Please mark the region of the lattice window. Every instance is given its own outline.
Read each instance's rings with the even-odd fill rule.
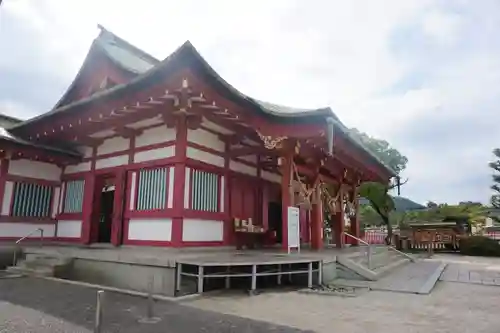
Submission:
[[[168,169],[166,168],[148,169],[140,170],[138,174],[138,192],[136,210],[157,210],[166,208],[167,194],[167,183]]]
[[[13,193],[13,197],[12,216],[25,217],[49,217],[50,213],[51,203],[53,191],[53,187],[51,186],[28,183],[20,182],[16,182]]]
[[[83,209],[84,185],[84,180],[75,180],[66,182],[64,198],[63,211],[65,213],[81,213]]]
[[[216,174],[198,170],[192,170],[191,183],[191,209],[200,211],[215,212],[219,212],[219,180],[220,176]]]

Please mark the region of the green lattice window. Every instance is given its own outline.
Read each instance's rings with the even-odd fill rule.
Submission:
[[[166,168],[146,169],[138,171],[137,194],[137,199],[136,210],[157,210],[166,208],[167,196],[167,185],[168,169]]]
[[[13,195],[12,216],[25,217],[50,217],[51,204],[53,191],[53,187],[52,186],[20,182],[16,182],[14,188]]]
[[[63,213],[81,213],[83,209],[84,185],[84,180],[74,180],[66,182],[65,187],[64,199],[63,208],[64,206]]]
[[[191,204],[190,208],[194,210],[212,212],[219,212],[219,193],[220,175],[204,171],[196,170],[192,170],[191,177]]]

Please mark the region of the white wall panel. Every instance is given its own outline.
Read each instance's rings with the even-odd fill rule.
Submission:
[[[253,176],[256,176],[257,174],[257,169],[256,167],[252,167],[242,163],[231,160],[229,166],[231,170],[241,173],[246,174]]]
[[[13,192],[14,187],[14,183],[10,181],[6,181],[4,189],[4,195],[2,204],[2,208],[1,215],[10,215],[11,203]]]
[[[128,232],[128,240],[138,240],[161,241],[170,241],[172,232],[172,219],[130,219],[129,223]]]
[[[195,148],[189,147],[187,147],[187,149],[186,153],[187,157],[193,159],[221,167],[224,167],[224,158]]]
[[[121,137],[117,136],[117,137],[110,138],[105,140],[101,145],[97,147],[97,155],[109,154],[110,153],[126,150],[130,148],[130,139],[128,139]]]
[[[136,163],[155,160],[166,158],[174,156],[175,152],[175,146],[169,146],[167,147],[159,148],[135,153],[134,156],[134,163]]]
[[[213,220],[189,219],[183,219],[183,227],[182,240],[187,242],[194,241],[198,242],[205,241],[223,241],[224,229],[224,225],[223,221]]]
[[[220,140],[218,136],[212,133],[202,129],[192,130],[188,129],[187,136],[187,141],[195,143],[221,152],[225,152],[225,143],[221,140]]]
[[[273,173],[263,170],[261,172],[261,178],[268,181],[272,182],[281,183],[281,178],[282,178],[280,174]]]
[[[58,220],[57,231],[57,237],[74,238],[81,238],[82,221],[74,220],[60,220],[59,222]]]
[[[64,174],[70,174],[80,172],[90,171],[91,169],[91,162],[89,161],[85,162],[84,162],[74,165],[67,165],[64,170]]]
[[[171,141],[176,139],[176,128],[168,128],[165,126],[159,126],[149,129],[145,130],[141,135],[136,136],[135,141],[135,146],[140,147],[164,142]]]
[[[34,231],[39,228],[44,229],[44,237],[55,237],[55,225],[53,224],[26,223],[19,222],[14,222],[12,223],[0,223],[0,237],[23,237]],[[41,233],[37,232],[27,238],[39,238]]]
[[[43,162],[21,159],[19,160],[10,160],[8,171],[9,174],[19,176],[40,179],[52,181],[60,181],[62,170],[61,168],[54,164],[47,163]]]
[[[121,155],[119,156],[112,157],[100,159],[99,158],[96,162],[96,169],[100,169],[105,168],[128,164],[129,155]]]

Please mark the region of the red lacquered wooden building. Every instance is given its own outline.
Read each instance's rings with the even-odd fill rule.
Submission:
[[[322,248],[324,204],[334,213],[336,245],[342,247],[344,242],[345,213],[349,211],[351,235],[359,236],[356,187],[363,181],[387,182],[395,174],[349,135],[349,131],[329,108],[307,110],[290,108],[260,101],[242,94],[220,77],[188,41],[161,62],[154,58],[101,27],[101,32],[94,41],[82,67],[73,82],[51,111],[26,121],[6,120],[0,140],[1,158],[0,179],[0,239],[17,239],[37,228],[43,228],[46,241],[85,243],[108,242],[118,246],[124,244],[166,246],[171,247],[236,245],[235,219],[250,221],[252,226],[267,235],[266,244],[276,243],[287,249],[288,206],[300,206],[300,241],[316,249]],[[344,206],[349,202],[353,203],[348,211]]]

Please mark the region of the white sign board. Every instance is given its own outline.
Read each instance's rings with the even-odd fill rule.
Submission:
[[[288,222],[288,251],[290,254],[290,249],[295,248],[300,252],[300,208],[291,206],[288,209],[288,214],[287,218]]]

